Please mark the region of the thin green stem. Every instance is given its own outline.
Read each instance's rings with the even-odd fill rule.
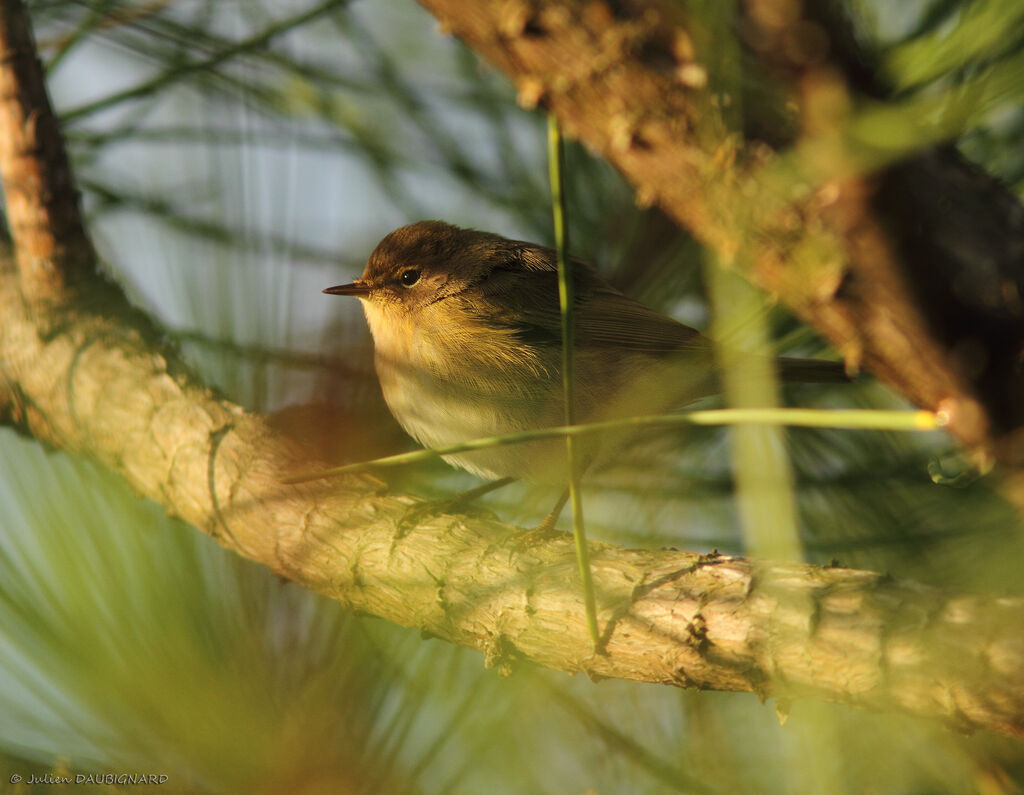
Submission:
[[[752,408],[748,409],[720,409],[640,416],[594,423],[538,429],[479,439],[443,447],[413,451],[295,476],[283,482],[294,484],[344,474],[417,463],[444,456],[484,449],[560,437],[577,437],[630,428],[666,427],[688,425],[710,426],[721,425],[759,424],[822,428],[901,431],[930,431],[945,426],[945,418],[929,411],[893,411],[860,409],[838,410],[779,408],[765,409]]]
[[[548,115],[548,148],[555,245],[557,260],[562,339],[562,377],[564,408],[564,420],[567,427],[575,425],[573,362],[573,284],[567,260],[568,232],[565,221],[564,168],[564,147],[556,116]],[[589,550],[586,540],[578,466],[574,437],[570,434],[565,436],[569,474],[569,491],[576,556],[584,595],[588,627],[595,649],[600,644],[596,613],[596,603],[589,560]]]
[[[98,21],[102,20],[109,8],[114,3],[108,2],[99,5],[87,11],[85,18],[75,30],[64,38],[55,54],[46,65],[47,76],[52,76],[64,59],[73,49],[77,45],[96,29]]]

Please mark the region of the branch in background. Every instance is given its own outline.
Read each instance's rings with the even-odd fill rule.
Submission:
[[[39,303],[59,303],[67,298],[69,288],[93,273],[95,256],[81,219],[78,200],[58,123],[51,107],[26,12],[21,2],[2,2],[0,7],[0,170],[3,174],[7,218],[16,247],[23,292],[28,300]]]
[[[1021,459],[1019,402],[1007,412],[1007,395],[1020,394],[1024,324],[1019,295],[1010,288],[995,311],[1010,317],[991,333],[1001,354],[981,373],[966,366],[965,353],[936,331],[936,318],[924,310],[920,269],[905,266],[908,238],[893,238],[875,207],[874,181],[862,176],[864,151],[846,149],[841,127],[850,105],[849,91],[838,69],[825,60],[831,32],[821,21],[786,19],[775,29],[764,19],[742,19],[756,69],[776,80],[776,90],[800,109],[796,130],[767,113],[756,114],[761,133],[778,146],[797,141],[800,168],[826,167],[810,181],[762,142],[748,145],[728,133],[721,107],[738,99],[716,93],[711,62],[716,43],[702,40],[702,26],[679,4],[655,0],[579,3],[561,0],[480,4],[463,0],[420,0],[446,27],[516,82],[523,105],[542,104],[558,116],[565,129],[616,165],[635,186],[640,204],[656,203],[718,254],[720,260],[745,268],[751,278],[830,339],[854,369],[862,363],[917,404],[949,415],[951,429],[964,443],[983,446],[1011,463]],[[942,219],[915,206],[913,196],[901,195],[908,202],[900,208],[899,223],[926,237]],[[992,228],[1009,252],[1020,251],[1022,213],[1003,212]],[[930,293],[956,294],[966,271],[958,269],[954,281],[937,287],[931,271]],[[991,342],[974,327],[972,351]],[[935,252],[915,250],[919,263]],[[1023,268],[1010,255],[1017,281]],[[971,213],[981,212],[982,200],[969,204]],[[990,179],[985,190],[999,192]]]

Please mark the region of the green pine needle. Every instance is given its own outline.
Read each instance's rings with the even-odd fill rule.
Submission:
[[[565,221],[565,201],[563,176],[564,148],[558,122],[554,115],[548,115],[548,154],[556,253],[557,259],[560,309],[562,320],[562,377],[566,427],[575,425],[575,414],[573,384],[573,284],[568,271],[567,255],[568,245],[568,232]],[[567,452],[569,479],[569,494],[572,516],[573,532],[578,568],[582,584],[589,632],[596,649],[599,644],[599,634],[596,615],[596,603],[589,560],[589,551],[586,540],[578,464],[574,436],[568,433],[565,437]]]
[[[921,410],[916,411],[855,409],[833,410],[787,408],[718,409],[683,412],[661,415],[649,415],[585,424],[531,430],[480,439],[438,448],[418,450],[298,475],[282,481],[291,485],[333,476],[422,462],[439,457],[495,447],[560,437],[577,437],[631,428],[665,427],[687,425],[713,426],[718,425],[762,424],[815,428],[902,431],[929,431],[944,427],[946,420],[943,415]]]

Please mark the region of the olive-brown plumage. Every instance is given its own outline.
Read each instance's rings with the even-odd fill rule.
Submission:
[[[564,417],[561,376],[561,332],[555,252],[548,248],[432,220],[399,228],[384,238],[372,253],[362,277],[351,284],[330,288],[323,292],[359,297],[374,340],[376,369],[387,405],[402,427],[424,446],[436,447],[528,429],[561,425]],[[588,422],[672,410],[717,390],[712,345],[700,333],[620,293],[582,262],[570,263],[574,289],[574,367],[577,421]],[[446,461],[487,479],[510,477],[565,484],[565,447],[559,440],[546,440],[446,456]],[[833,363],[780,360],[782,376],[795,375],[794,380],[843,380],[842,369]],[[613,439],[589,437],[582,442],[582,458],[597,464],[622,442],[621,435]]]

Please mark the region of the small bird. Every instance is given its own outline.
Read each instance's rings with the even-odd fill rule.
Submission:
[[[564,424],[560,315],[556,254],[552,249],[438,221],[422,221],[392,231],[375,248],[361,277],[352,283],[324,289],[324,293],[359,297],[374,341],[376,370],[387,406],[406,432],[426,447],[440,447],[486,437]],[[574,259],[569,265],[574,289],[574,410],[579,424],[670,411],[718,391],[713,344],[697,331],[633,300],[611,286],[588,265]],[[449,455],[444,460],[486,480],[522,479],[531,482],[564,485],[568,480],[564,440],[556,438]],[[783,358],[776,360],[783,380],[821,382],[847,381],[841,363]],[[629,438],[625,433],[581,438],[580,461],[597,469]]]

